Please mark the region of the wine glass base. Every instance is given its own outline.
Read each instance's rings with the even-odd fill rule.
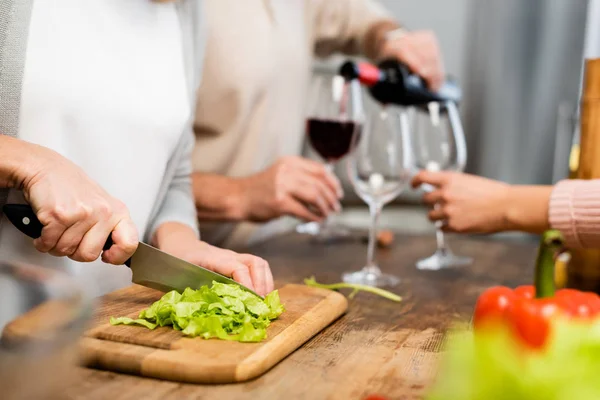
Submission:
[[[358,284],[377,287],[391,287],[395,286],[399,284],[401,280],[397,277],[393,275],[386,274],[380,273],[378,274],[362,270],[360,271],[345,273],[341,276],[344,283]]]
[[[297,233],[303,234],[314,235],[318,234],[320,227],[320,225],[316,222],[309,222],[298,225],[297,225],[295,229]]]
[[[313,242],[321,243],[325,243],[341,239],[345,239],[351,237],[351,232],[348,228],[335,224],[330,224],[323,226],[316,222],[311,222],[299,225],[295,228],[297,233],[310,235]]]
[[[437,270],[467,266],[473,263],[473,259],[470,257],[454,255],[450,249],[438,249],[434,254],[426,258],[419,260],[416,264],[417,269],[422,270]]]

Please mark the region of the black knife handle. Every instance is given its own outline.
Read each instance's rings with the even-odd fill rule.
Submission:
[[[12,224],[20,231],[31,238],[36,239],[40,237],[42,233],[43,226],[37,217],[31,206],[24,204],[7,204],[3,206],[3,213]],[[113,244],[112,233],[108,237],[103,247],[103,251],[110,249]],[[128,259],[125,263],[126,266],[130,266],[131,259]]]

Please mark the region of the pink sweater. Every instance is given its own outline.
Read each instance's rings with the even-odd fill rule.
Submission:
[[[549,205],[549,221],[552,228],[560,230],[564,235],[568,246],[575,247],[600,247],[600,179],[594,180],[564,180],[557,183],[552,192]]]

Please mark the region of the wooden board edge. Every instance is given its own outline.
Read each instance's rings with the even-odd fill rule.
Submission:
[[[156,349],[133,344],[118,343],[96,338],[85,337],[80,340],[80,354],[79,359],[82,366],[160,380],[185,383],[204,384],[230,383],[235,382],[235,364],[224,364],[216,367],[212,366],[199,365],[193,354],[187,353],[183,350],[172,350]]]
[[[340,317],[345,314],[348,308],[348,301],[345,296],[339,293],[325,289],[317,289],[328,292],[326,296],[306,313],[258,350],[245,359],[237,366],[234,377],[235,382],[243,382],[258,377],[266,372],[332,323]],[[294,340],[290,340],[289,336],[285,333],[289,330],[295,330]],[[321,314],[320,324],[315,324],[315,320],[313,317],[317,314]],[[297,332],[303,332],[299,336]]]
[[[142,363],[145,357],[158,350],[146,347],[130,344],[123,344],[90,337],[82,337],[79,341],[79,362],[82,366],[107,370],[135,375],[141,374],[142,370]]]

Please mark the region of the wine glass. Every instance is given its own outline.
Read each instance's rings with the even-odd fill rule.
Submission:
[[[378,220],[384,205],[392,201],[407,187],[410,180],[412,167],[412,150],[410,142],[409,123],[408,116],[404,108],[383,107],[375,104],[364,125],[362,131],[356,130],[353,142],[353,148],[348,160],[348,173],[354,189],[358,196],[368,204],[371,217],[366,265],[359,271],[344,273],[342,278],[344,282],[363,284],[371,286],[394,286],[400,282],[400,278],[392,275],[382,273],[375,260],[375,246]]]
[[[463,172],[466,162],[466,146],[464,134],[455,102],[448,101],[443,103],[434,102],[428,103],[427,108],[416,107],[411,110],[414,123],[414,136],[413,140],[417,168],[433,171],[439,171],[443,170]],[[446,268],[466,266],[472,263],[472,258],[454,254],[446,242],[442,229],[443,221],[435,222],[437,247],[434,254],[417,262],[417,268],[423,270],[438,270]],[[431,185],[426,184],[421,187],[426,191],[435,190]]]
[[[335,166],[349,152],[355,131],[361,127],[364,117],[362,109],[362,96],[358,82],[346,82],[343,77],[337,75],[333,76],[317,76],[309,98],[306,128],[306,133],[308,141],[312,148],[323,160],[328,171],[333,174]],[[298,225],[295,231],[312,235],[316,241],[325,242],[350,236],[349,229],[332,221],[331,213],[320,223],[311,222]]]

